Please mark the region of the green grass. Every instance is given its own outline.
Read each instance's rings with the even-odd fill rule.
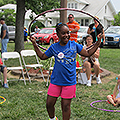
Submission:
[[[45,86],[46,84],[45,82],[33,81],[32,81],[31,85],[27,80],[27,85],[25,86],[23,81],[18,81],[20,82],[14,81],[10,81],[9,84],[9,89],[5,89],[0,84],[0,89],[1,93],[0,95],[4,96],[7,100],[4,104],[0,104],[0,120],[48,120],[48,115],[46,109],[46,105],[47,89],[49,89]],[[100,85],[94,84],[90,87],[85,86],[83,85],[77,84],[77,96],[76,98],[72,100],[71,107],[71,119],[69,120],[119,120],[119,113],[117,113],[107,112],[95,109],[90,106],[90,103],[97,100],[106,100],[107,95],[112,93],[116,81],[117,80],[113,79],[106,82],[108,83],[104,82]],[[100,54],[100,59],[99,57],[100,62],[100,66],[103,68],[118,74],[120,73],[119,64],[120,66],[120,59],[119,52],[120,54],[120,49],[101,49]],[[56,116],[60,119],[58,120],[62,120],[62,114],[60,104],[61,98],[58,98],[58,101],[57,101],[55,106],[56,110]],[[115,109],[120,110],[120,108],[116,108],[111,105],[107,104],[105,103],[107,102],[102,102],[100,105],[99,103],[93,104],[97,107],[99,107],[105,109]],[[14,43],[8,43],[8,51],[14,51]],[[27,43],[26,45],[25,43],[25,49],[33,49],[33,46]],[[49,59],[46,63],[46,61],[42,61],[42,64],[43,62],[45,68],[47,69],[49,63]],[[40,94],[39,91],[43,91]]]
[[[109,48],[103,48],[105,49],[101,49],[100,52],[100,58],[99,56],[100,66],[105,69],[106,69],[115,73],[120,74],[120,56],[119,52],[120,54],[120,49],[115,48],[111,48],[107,49]]]

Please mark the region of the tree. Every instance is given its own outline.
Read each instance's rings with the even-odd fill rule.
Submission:
[[[24,32],[24,27],[25,13],[25,0],[17,0],[17,4],[16,19],[16,25],[15,40],[15,51],[19,52],[24,49],[24,34],[23,30]]]
[[[16,15],[15,10],[11,9],[4,9],[4,11],[3,9],[1,13],[0,11],[0,18],[3,17],[4,17],[6,21],[5,21],[7,25],[11,25],[15,26],[15,21]],[[0,0],[0,7],[7,4],[16,4],[16,0]]]
[[[15,10],[11,9],[5,9],[4,11],[3,9],[1,13],[0,11],[0,19],[1,17],[5,18],[5,21],[7,25],[11,25],[15,26],[15,19],[16,15]]]
[[[120,12],[117,12],[119,13],[114,16],[114,21],[112,21],[112,25],[115,26],[120,26]]]
[[[24,35],[23,30],[24,26],[25,14],[26,11],[25,8],[28,9],[30,9],[37,14],[38,14],[44,11],[55,8],[59,6],[59,2],[56,0],[46,0],[48,1],[44,0],[17,0],[17,6],[16,21],[16,28],[15,43],[15,51],[20,52],[23,48],[24,50]]]
[[[6,4],[16,4],[16,0],[0,0],[0,6],[2,6]]]
[[[37,14],[39,14],[47,10],[50,10],[51,9],[60,7],[60,2],[59,4],[58,0],[46,0],[48,1],[44,0],[26,0],[26,1],[25,7],[28,9],[30,9]]]

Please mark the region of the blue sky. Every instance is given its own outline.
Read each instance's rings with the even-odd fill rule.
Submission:
[[[120,0],[111,0],[117,12],[119,12],[120,10]]]

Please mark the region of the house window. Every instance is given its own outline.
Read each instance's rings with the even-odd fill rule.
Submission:
[[[111,22],[109,21],[107,21],[107,27],[110,27],[111,26]]]
[[[56,23],[59,23],[59,19],[56,19]]]
[[[74,3],[72,3],[71,6],[71,8],[74,8]]]
[[[82,18],[81,21],[81,26],[85,25],[84,24],[83,22],[84,22]]]
[[[89,19],[85,19],[85,26],[88,26],[89,24]]]
[[[75,3],[75,9],[77,9],[77,3]]]
[[[70,3],[68,3],[68,8],[70,8]]]
[[[107,11],[107,6],[105,6],[105,14]]]

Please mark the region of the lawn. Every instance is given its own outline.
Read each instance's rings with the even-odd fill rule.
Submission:
[[[48,114],[47,114],[45,105],[46,103],[47,90],[46,83],[44,82],[36,81],[32,81],[31,85],[27,80],[27,85],[25,86],[23,81],[10,81],[9,84],[9,89],[5,89],[0,84],[0,89],[1,93],[0,95],[4,96],[7,99],[5,103],[1,104],[0,105],[0,120],[48,120]],[[115,112],[108,112],[95,109],[90,106],[90,103],[97,100],[106,100],[107,95],[112,93],[116,81],[115,79],[111,79],[104,82],[100,85],[94,84],[90,87],[89,87],[83,85],[77,84],[77,97],[72,100],[71,107],[71,120],[110,120],[112,119],[119,120],[119,113]],[[106,69],[115,73],[118,74],[120,73],[120,66],[119,68],[120,63],[120,59],[119,52],[120,54],[120,49],[116,49],[110,48],[112,49],[103,48],[105,49],[101,49],[99,61],[102,68]],[[120,108],[116,108],[111,105],[110,105],[105,102],[101,102],[103,103],[99,103],[93,104],[97,107],[99,107],[103,109],[114,109],[120,110]],[[58,120],[62,120],[60,102],[61,98],[58,98],[58,100],[55,107],[56,107],[56,116],[60,119]],[[14,51],[14,43],[8,43],[8,51]],[[49,60],[47,61],[42,61],[43,65],[44,63],[44,68],[47,69],[49,64]],[[25,49],[33,49],[32,45],[28,43],[25,44]]]

